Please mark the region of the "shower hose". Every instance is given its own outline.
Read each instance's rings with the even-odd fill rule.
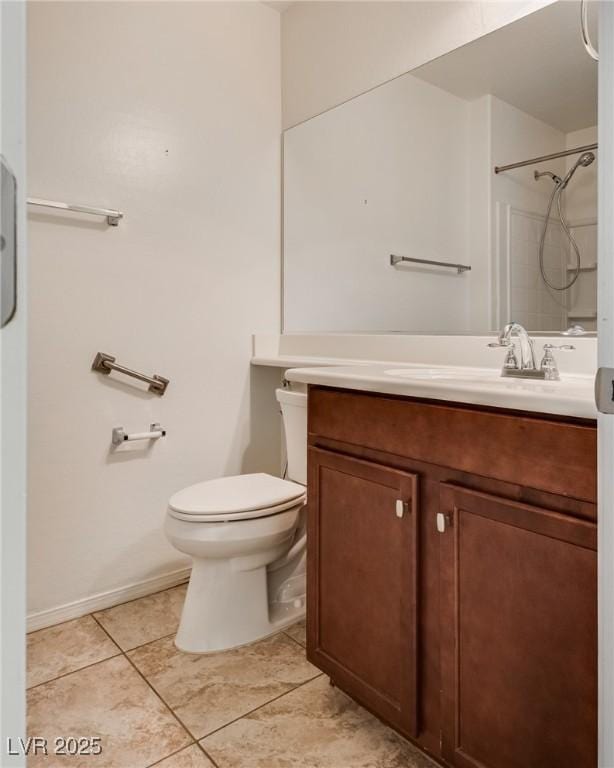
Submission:
[[[566,221],[562,211],[561,197],[564,187],[563,183],[559,182],[555,184],[547,209],[545,220],[539,247],[539,265],[542,278],[545,284],[554,291],[565,291],[572,287],[577,280],[580,274],[581,262],[579,249]],[[544,264],[544,248],[547,231],[550,220],[550,214],[556,198],[558,215],[561,226],[566,236],[574,251],[576,263],[574,273],[570,280],[564,286],[555,286],[548,278]]]

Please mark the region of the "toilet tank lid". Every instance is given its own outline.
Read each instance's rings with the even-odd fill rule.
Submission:
[[[279,403],[284,403],[306,408],[307,406],[307,392],[295,391],[283,388],[278,388],[276,391],[276,397]]]
[[[169,506],[172,510],[186,514],[210,515],[219,514],[229,514],[275,507],[305,495],[305,489],[302,485],[263,473],[225,477],[198,483],[188,487],[174,494],[169,501]]]

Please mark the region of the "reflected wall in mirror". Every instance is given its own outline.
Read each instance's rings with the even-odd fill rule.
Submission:
[[[494,331],[513,318],[533,332],[559,331],[578,323],[590,331],[596,328],[597,242],[597,101],[597,64],[586,54],[580,38],[579,3],[562,0],[285,132],[284,137],[284,332],[346,332],[479,333]],[[588,146],[588,150],[496,173],[493,168]],[[395,260],[390,255],[441,263],[435,264]],[[470,266],[466,271],[440,264]]]

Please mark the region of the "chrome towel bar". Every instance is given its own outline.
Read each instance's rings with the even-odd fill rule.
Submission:
[[[112,430],[112,443],[115,447],[121,445],[126,442],[145,440],[154,440],[166,436],[166,430],[163,429],[159,423],[154,423],[150,425],[150,431],[141,433],[126,433],[123,427],[117,427]]]
[[[85,214],[103,216],[107,218],[107,223],[111,226],[117,226],[124,215],[121,211],[110,209],[79,205],[36,198],[27,198],[27,203],[30,205],[76,212]]]
[[[390,254],[390,265],[395,267],[398,263],[405,262],[435,266],[453,269],[455,269],[458,274],[472,270],[471,266],[460,264],[450,263],[424,259],[396,255]]]
[[[155,374],[151,377],[128,368],[116,363],[116,357],[104,353],[98,352],[92,364],[92,370],[108,375],[113,371],[115,371],[149,384],[149,391],[162,396],[165,392],[170,380]]]

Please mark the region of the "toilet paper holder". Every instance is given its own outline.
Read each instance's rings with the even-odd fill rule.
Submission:
[[[112,444],[115,446],[119,446],[126,442],[142,440],[156,440],[166,436],[166,430],[162,428],[159,423],[152,423],[150,426],[150,431],[138,433],[127,433],[123,427],[115,427],[112,431]]]

